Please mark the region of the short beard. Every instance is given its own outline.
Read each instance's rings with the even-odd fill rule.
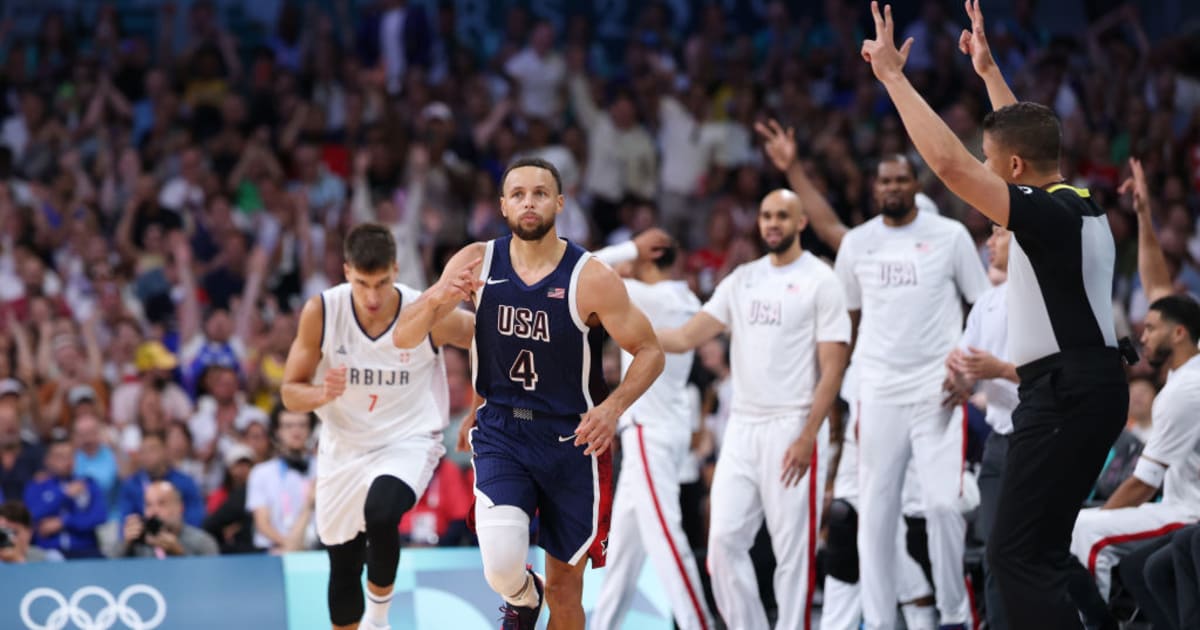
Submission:
[[[780,254],[790,249],[796,240],[797,236],[796,232],[789,235],[783,238],[774,246],[772,246],[768,243],[766,243],[766,249],[771,254]]]
[[[885,203],[880,206],[880,213],[889,218],[898,219],[907,215],[915,206],[906,205],[902,203],[896,204],[891,204]]]
[[[1167,363],[1173,354],[1171,347],[1162,346],[1158,346],[1160,347],[1148,349],[1147,361],[1151,367],[1157,370]]]
[[[536,241],[540,241],[553,228],[555,224],[553,220],[541,222],[536,226],[528,229],[523,227],[519,219],[516,221],[509,221],[509,226],[513,233],[518,239],[529,242]]]

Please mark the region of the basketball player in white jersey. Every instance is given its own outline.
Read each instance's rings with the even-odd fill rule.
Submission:
[[[1195,415],[1200,407],[1200,307],[1192,298],[1175,294],[1161,246],[1154,232],[1147,185],[1140,161],[1130,160],[1134,178],[1122,185],[1122,192],[1132,188],[1139,227],[1139,272],[1149,307],[1141,340],[1148,361],[1155,370],[1167,366],[1166,384],[1152,403],[1152,430],[1131,477],[1125,480],[1101,508],[1081,509],[1074,525],[1070,550],[1094,577],[1101,597],[1108,601],[1112,570],[1129,549],[1129,544],[1159,536],[1200,520],[1200,426]],[[1163,495],[1161,502],[1151,501],[1161,488]]]
[[[723,280],[704,309],[680,328],[659,333],[666,352],[685,352],[730,328],[733,389],[732,411],[712,484],[708,564],[718,608],[728,627],[744,630],[767,629],[768,620],[759,597],[754,570],[748,552],[765,517],[777,563],[774,583],[779,612],[776,628],[810,629],[821,491],[824,485],[817,445],[824,421],[838,393],[847,358],[850,326],[840,285],[827,265],[800,247],[799,236],[807,221],[797,196],[789,190],[776,190],[764,197],[757,224],[770,254],[740,267]]]
[[[394,346],[391,332],[400,313],[417,299],[421,293],[397,282],[396,245],[388,228],[368,222],[354,227],[345,238],[344,251],[346,281],[309,300],[302,310],[298,333],[289,353],[281,392],[284,405],[292,412],[315,412],[322,422],[317,465],[315,518],[319,537],[330,557],[328,601],[333,628],[363,628],[374,630],[388,628],[387,614],[399,557],[398,525],[402,515],[414,506],[425,489],[444,450],[440,435],[448,423],[448,397],[444,365],[438,348],[445,343],[469,349],[474,323],[472,314],[459,310],[441,321],[421,344],[405,350]],[[368,600],[364,608],[361,578],[364,562],[367,566]]]
[[[682,630],[707,630],[714,627],[703,592],[696,564],[683,529],[680,499],[680,470],[686,465],[691,443],[693,406],[689,403],[687,383],[695,352],[668,354],[663,374],[620,419],[619,430],[623,455],[613,507],[606,575],[593,616],[593,628],[619,628],[636,592],[636,584],[644,559],[648,556],[669,598],[674,619]],[[644,312],[653,326],[664,328],[680,327],[700,310],[700,303],[685,282],[671,280],[670,270],[676,260],[677,248],[674,243],[654,253],[658,258],[638,257],[634,262],[633,277],[624,280],[632,302]],[[615,266],[639,255],[639,249],[632,242],[598,251],[594,255],[602,261]],[[622,372],[628,369],[633,357],[622,352]]]
[[[914,167],[903,155],[887,156],[878,165],[874,192],[880,215],[849,231],[841,241],[835,268],[857,328],[853,358],[859,383],[859,546],[863,614],[867,629],[892,628],[895,622],[895,527],[901,512],[901,495],[910,458],[915,458],[929,534],[929,551],[942,626],[965,627],[971,618],[962,565],[965,542],[965,521],[961,513],[966,430],[961,413],[943,404],[942,387],[946,374],[944,359],[955,346],[963,328],[962,300],[972,303],[990,286],[972,240],[961,223],[929,213],[919,213],[915,201],[918,184]]]

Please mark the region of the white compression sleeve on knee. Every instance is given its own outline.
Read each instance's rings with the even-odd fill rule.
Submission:
[[[538,602],[538,595],[525,568],[529,547],[529,532],[530,520],[527,514],[519,507],[504,505],[487,507],[477,502],[476,507],[476,527],[485,576],[491,588],[509,603],[515,606],[535,606]]]

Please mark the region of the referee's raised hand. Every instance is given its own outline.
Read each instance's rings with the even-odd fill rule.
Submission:
[[[871,6],[876,32],[876,38],[864,40],[861,51],[862,56],[871,66],[876,78],[882,81],[901,74],[914,40],[910,36],[897,51],[894,42],[894,26],[890,5],[885,5],[881,14],[878,1],[872,1]]]
[[[983,15],[978,0],[966,0],[964,4],[967,14],[971,21],[971,28],[963,30],[960,36],[959,47],[964,54],[970,57],[975,71],[980,76],[986,76],[996,65],[986,38]]]

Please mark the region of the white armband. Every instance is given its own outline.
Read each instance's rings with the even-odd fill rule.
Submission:
[[[1168,467],[1144,457],[1139,457],[1138,461],[1133,472],[1133,476],[1146,484],[1155,488],[1161,488]]]
[[[631,240],[622,243],[606,247],[593,253],[593,256],[602,262],[611,266],[638,259],[638,251],[636,243]]]

